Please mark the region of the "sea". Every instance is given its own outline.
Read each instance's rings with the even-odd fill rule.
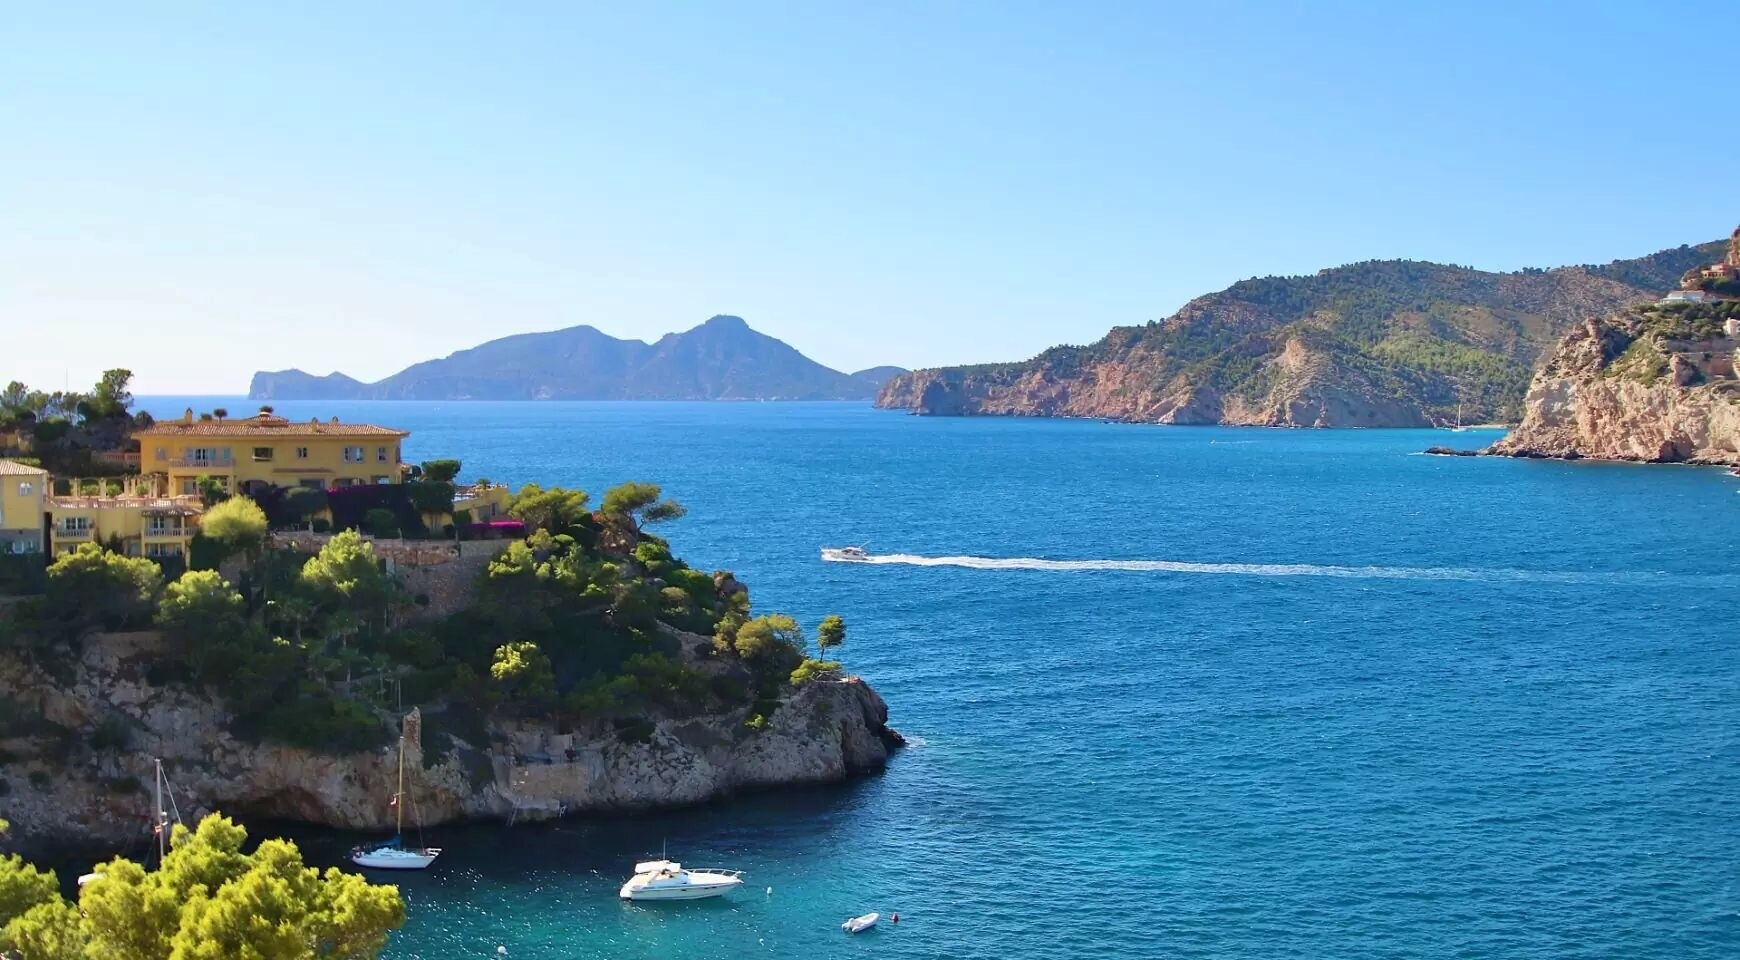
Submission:
[[[850,627],[841,659],[882,693],[908,745],[883,773],[847,783],[746,795],[700,808],[539,824],[447,826],[425,831],[445,852],[429,873],[399,877],[409,916],[384,955],[395,960],[623,958],[1306,958],[1733,959],[1740,950],[1740,484],[1719,469],[1423,456],[1425,446],[1488,444],[1498,432],[1322,431],[1122,425],[1085,420],[919,418],[848,403],[278,403],[277,412],[408,428],[406,459],[462,458],[465,477],[602,490],[623,480],[655,481],[689,513],[661,531],[695,568],[732,570],[749,585],[756,611],[791,613],[808,627],[837,612]],[[743,869],[748,884],[722,901],[636,906],[615,897],[635,861],[665,852],[689,865]],[[139,403],[161,417],[225,405],[236,416],[255,408],[242,398],[154,398]],[[297,831],[309,859],[338,864],[354,836]],[[873,564],[823,563],[820,546],[865,544]],[[872,910],[885,918],[873,932],[847,937],[839,923]]]

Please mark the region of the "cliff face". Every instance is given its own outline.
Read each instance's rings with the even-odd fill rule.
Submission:
[[[891,379],[878,396],[876,405],[930,415],[1074,416],[1164,423],[1347,427],[1410,427],[1452,421],[1459,413],[1468,421],[1517,418],[1533,365],[1563,329],[1577,318],[1648,300],[1675,282],[1687,265],[1707,260],[1714,245],[1681,248],[1609,265],[1498,273],[1409,261],[1374,261],[1326,270],[1312,276],[1252,279],[1194,300],[1169,319],[1136,327],[1118,327],[1093,345],[1056,347],[1026,362],[917,370]]]
[[[1518,428],[1486,452],[1505,456],[1731,464],[1740,463],[1740,382],[1734,378],[1735,351],[1740,342],[1726,336],[1721,322],[1737,309],[1716,305],[1705,307],[1647,308],[1580,323],[1568,332],[1533,381],[1524,403],[1524,417]]]
[[[286,819],[341,828],[391,831],[396,771],[394,749],[340,756],[241,740],[227,732],[229,718],[219,703],[188,690],[148,684],[145,671],[157,657],[157,636],[146,633],[96,635],[68,679],[51,677],[11,655],[0,657],[0,693],[13,717],[0,741],[10,758],[0,775],[5,785],[4,809],[16,839],[29,845],[127,843],[148,832],[152,756],[163,758],[183,820],[210,808],[245,817]],[[477,743],[430,734],[434,718],[425,717],[423,743],[409,750],[407,789],[424,826],[469,819],[544,819],[587,811],[628,810],[697,803],[747,789],[836,780],[884,765],[900,737],[886,726],[887,706],[867,684],[854,680],[811,683],[792,691],[759,732],[744,727],[748,708],[719,716],[660,720],[626,740],[608,727],[564,733],[531,722],[489,721]]]
[[[1233,385],[1182,375],[1157,382],[1151,371],[1166,360],[1140,345],[1129,346],[1110,356],[1072,364],[1067,369],[1043,363],[994,367],[924,370],[894,378],[879,397],[878,406],[910,409],[923,415],[1065,416],[1174,424],[1219,424],[1298,427],[1425,426],[1431,422],[1422,404],[1410,398],[1402,381],[1308,330],[1296,330],[1246,343],[1236,361],[1248,369],[1245,382]]]

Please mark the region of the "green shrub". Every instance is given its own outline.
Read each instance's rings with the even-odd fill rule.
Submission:
[[[362,530],[378,538],[395,538],[399,536],[398,518],[393,511],[385,508],[370,508],[364,515],[362,522]]]

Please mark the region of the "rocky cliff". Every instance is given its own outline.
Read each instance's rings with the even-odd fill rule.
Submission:
[[[1727,335],[1724,322],[1740,315],[1740,302],[1701,305],[1649,306],[1579,323],[1565,335],[1533,381],[1525,400],[1521,425],[1487,452],[1506,456],[1726,464],[1740,463],[1740,382],[1735,379],[1735,353],[1740,341]]]
[[[218,701],[181,687],[149,682],[148,673],[161,657],[156,633],[101,634],[88,638],[81,658],[56,677],[12,655],[0,656],[0,700],[8,714],[0,744],[7,759],[0,771],[0,802],[18,840],[28,847],[131,843],[148,834],[152,756],[163,758],[183,819],[210,808],[245,817],[285,819],[340,828],[391,830],[395,767],[393,749],[339,756],[240,739],[230,733],[230,719]],[[543,819],[589,811],[632,810],[696,803],[745,790],[840,779],[884,765],[900,737],[886,726],[887,710],[879,696],[860,680],[818,681],[789,690],[762,730],[745,727],[748,708],[716,716],[656,719],[625,734],[607,724],[566,732],[532,722],[477,719],[473,733],[457,733],[437,714],[425,716],[420,743],[409,750],[409,791],[424,826],[469,819]],[[683,638],[692,650],[710,642],[700,637]]]
[[[1325,270],[1311,276],[1251,279],[1194,300],[1165,321],[1115,329],[1093,345],[1056,347],[1026,362],[919,370],[895,377],[881,390],[876,405],[930,415],[1076,416],[1161,423],[1344,427],[1406,427],[1451,421],[1461,412],[1465,421],[1515,419],[1537,358],[1575,319],[1650,300],[1675,283],[1687,266],[1706,261],[1719,245],[1706,243],[1605,265],[1499,273],[1410,261],[1373,261]]]

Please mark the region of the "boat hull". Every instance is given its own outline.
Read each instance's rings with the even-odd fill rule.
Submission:
[[[371,850],[360,849],[352,852],[350,859],[356,865],[367,869],[386,870],[418,870],[427,869],[441,853],[437,847],[418,850],[399,848],[378,848]]]
[[[618,893],[622,899],[636,901],[672,901],[704,899],[720,896],[741,885],[741,881],[728,882],[699,884],[687,884],[658,887],[645,886],[635,887],[632,881],[624,885]]]

